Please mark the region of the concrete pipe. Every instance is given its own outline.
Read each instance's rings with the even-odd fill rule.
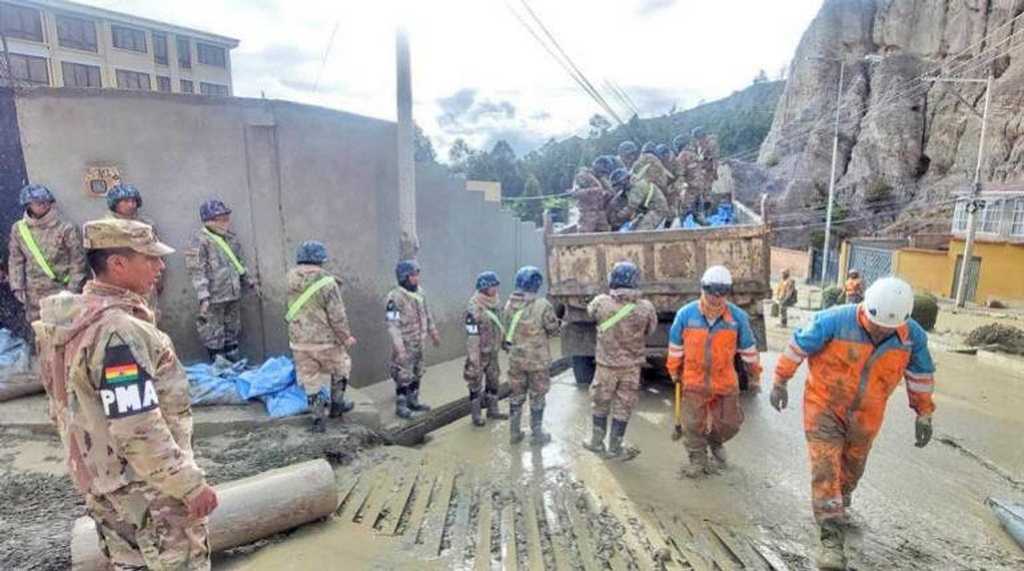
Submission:
[[[327,461],[319,459],[285,467],[217,486],[219,506],[209,517],[209,537],[212,550],[216,552],[251,543],[258,540],[328,516],[336,511],[339,501],[333,470]],[[98,571],[106,569],[104,556],[100,553],[95,524],[90,517],[81,517],[74,524],[71,543],[73,570]]]

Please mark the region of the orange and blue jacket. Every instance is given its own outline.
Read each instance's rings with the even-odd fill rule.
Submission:
[[[867,318],[860,306],[849,304],[818,312],[811,324],[796,332],[777,364],[774,383],[783,385],[792,377],[805,359],[809,361],[810,374],[805,391],[805,429],[812,430],[817,413],[827,409],[843,421],[855,423],[871,435],[875,434],[882,423],[886,402],[901,380],[905,379],[910,407],[920,415],[931,414],[935,408],[932,398],[935,368],[927,346],[927,334],[913,319],[896,329],[893,335],[876,345],[866,330]]]
[[[730,395],[738,393],[739,385],[734,360],[737,352],[756,380],[760,378],[760,365],[756,342],[747,313],[730,302],[720,318],[711,324],[700,309],[698,300],[680,308],[670,329],[667,367],[670,376],[677,382],[681,382],[683,391],[695,392],[710,395]]]

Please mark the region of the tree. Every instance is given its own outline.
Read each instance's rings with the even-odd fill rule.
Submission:
[[[449,162],[453,171],[457,173],[461,173],[465,174],[468,169],[468,164],[470,160],[476,153],[462,138],[457,138],[449,150]]]
[[[436,162],[436,152],[429,137],[427,137],[419,125],[414,124],[414,158],[416,162]]]
[[[604,135],[612,126],[611,122],[603,116],[599,114],[594,114],[589,121],[590,131],[589,133],[591,137],[599,137]]]
[[[767,72],[762,68],[758,72],[753,81],[753,84],[757,84],[764,83],[768,81]]]
[[[542,225],[542,219],[544,204],[541,198],[543,195],[541,184],[537,177],[531,173],[526,179],[523,192],[521,198],[527,200],[517,200],[512,203],[512,209],[522,221],[531,221],[538,225]]]

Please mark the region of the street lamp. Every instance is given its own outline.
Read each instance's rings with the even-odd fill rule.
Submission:
[[[977,199],[980,193],[981,185],[980,180],[988,118],[993,78],[991,72],[986,79],[974,78],[930,77],[921,78],[925,81],[952,83],[964,83],[985,84],[985,98],[983,112],[980,117],[982,122],[976,166],[970,199],[967,205],[967,212],[968,216],[964,251],[958,278],[958,286],[955,295],[955,306],[961,308],[965,306],[967,289],[966,285],[969,263],[972,258],[977,227],[976,227],[978,204]],[[967,107],[976,115],[972,105]]]

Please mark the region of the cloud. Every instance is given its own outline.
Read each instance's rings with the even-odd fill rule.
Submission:
[[[675,4],[676,4],[677,0],[640,0],[639,5],[636,9],[636,13],[643,16],[650,15],[656,12],[669,8]]]
[[[461,119],[472,107],[476,98],[477,90],[465,88],[459,90],[450,96],[439,98],[437,102],[442,114],[438,115],[438,122],[442,127],[455,125],[459,124]]]
[[[515,120],[517,112],[517,106],[508,100],[493,101],[489,99],[481,99],[477,89],[464,88],[459,90],[450,96],[440,98],[436,101],[440,111],[437,117],[438,126],[447,131],[462,134],[483,124],[492,124]]]

